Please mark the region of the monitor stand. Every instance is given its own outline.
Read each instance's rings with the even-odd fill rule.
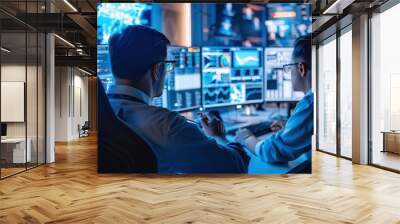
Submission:
[[[253,105],[247,105],[243,106],[242,114],[240,115],[245,116],[259,116],[259,115],[256,110],[256,107]]]

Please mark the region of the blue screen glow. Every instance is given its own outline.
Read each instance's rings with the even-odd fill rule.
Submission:
[[[126,26],[131,25],[142,25],[151,26],[151,15],[152,5],[143,3],[102,3],[98,5],[97,13],[98,35],[98,44],[107,44],[110,36],[114,33],[121,32]]]

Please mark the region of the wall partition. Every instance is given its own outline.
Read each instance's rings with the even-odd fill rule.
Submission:
[[[9,21],[6,23],[0,22],[0,43],[1,51],[0,64],[1,70],[0,77],[1,103],[0,107],[1,133],[0,156],[0,178],[4,178],[37,166],[45,162],[45,68],[45,34],[39,31],[18,19],[17,17],[29,13],[37,13],[43,10],[40,6],[41,1],[21,1],[17,2],[3,1],[0,4],[0,19]],[[17,9],[17,14],[9,13],[7,10],[12,8]]]
[[[27,57],[26,46],[26,32],[15,32],[13,33],[1,33],[1,40],[2,51],[1,62],[1,104],[0,108],[1,112],[1,146],[1,173],[2,177],[8,176],[22,171],[26,169],[26,162],[31,162],[31,139],[27,139],[26,105],[25,104],[27,69],[26,61]]]

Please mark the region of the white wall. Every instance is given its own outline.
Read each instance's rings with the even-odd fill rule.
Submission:
[[[74,96],[72,96],[74,100],[73,104],[74,106],[72,109],[72,116],[71,125],[72,129],[71,131],[71,135],[75,138],[80,137],[77,135],[79,135],[77,126],[79,125],[83,125],[85,121],[88,121],[88,78],[80,75],[81,74],[80,72],[77,76],[75,72],[74,79],[74,84],[73,82],[74,88],[74,93],[73,91]]]
[[[78,129],[78,125],[83,125],[88,119],[88,78],[81,72],[78,69],[70,67],[56,67],[56,75],[55,108],[55,141],[70,141],[79,137]]]
[[[4,81],[18,81],[25,82],[25,75],[26,73],[25,68],[26,70],[25,64],[23,65],[14,64],[11,64],[7,65],[2,65],[1,68],[1,80]],[[15,122],[10,123],[7,123],[7,137],[25,137],[25,123],[23,122]],[[1,108],[1,110],[6,110],[6,108]]]
[[[69,124],[68,126],[69,108],[69,98],[68,94],[69,90],[68,90],[70,82],[69,81],[69,75],[70,71],[68,67],[56,67],[55,70],[55,141],[68,141],[68,132]]]
[[[30,74],[35,73],[36,75],[36,67],[31,66],[25,67],[25,65],[13,64],[5,64],[1,66],[1,81],[5,82],[10,81],[26,82],[25,78],[26,74],[26,68],[28,72],[28,80],[30,85],[36,85],[36,80],[30,80]],[[36,107],[36,88],[27,88],[27,98],[28,96],[27,102],[31,109],[28,110],[27,117],[29,123],[28,128],[35,126],[34,128],[36,131],[36,113],[31,113],[32,107]],[[25,137],[25,122],[11,122],[7,124],[7,137]],[[28,137],[31,132],[28,129]],[[7,110],[7,108],[0,108],[3,110]],[[34,124],[30,123],[34,122]]]

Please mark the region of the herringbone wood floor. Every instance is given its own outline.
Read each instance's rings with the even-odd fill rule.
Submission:
[[[352,165],[351,162],[318,152],[313,153],[313,175],[267,176],[212,176],[151,176],[118,174],[114,175],[99,175],[96,171],[96,139],[92,137],[67,144],[58,144],[56,150],[57,163],[40,167],[7,179],[0,181],[0,223],[174,223],[384,223],[400,223],[400,175],[367,166]]]

